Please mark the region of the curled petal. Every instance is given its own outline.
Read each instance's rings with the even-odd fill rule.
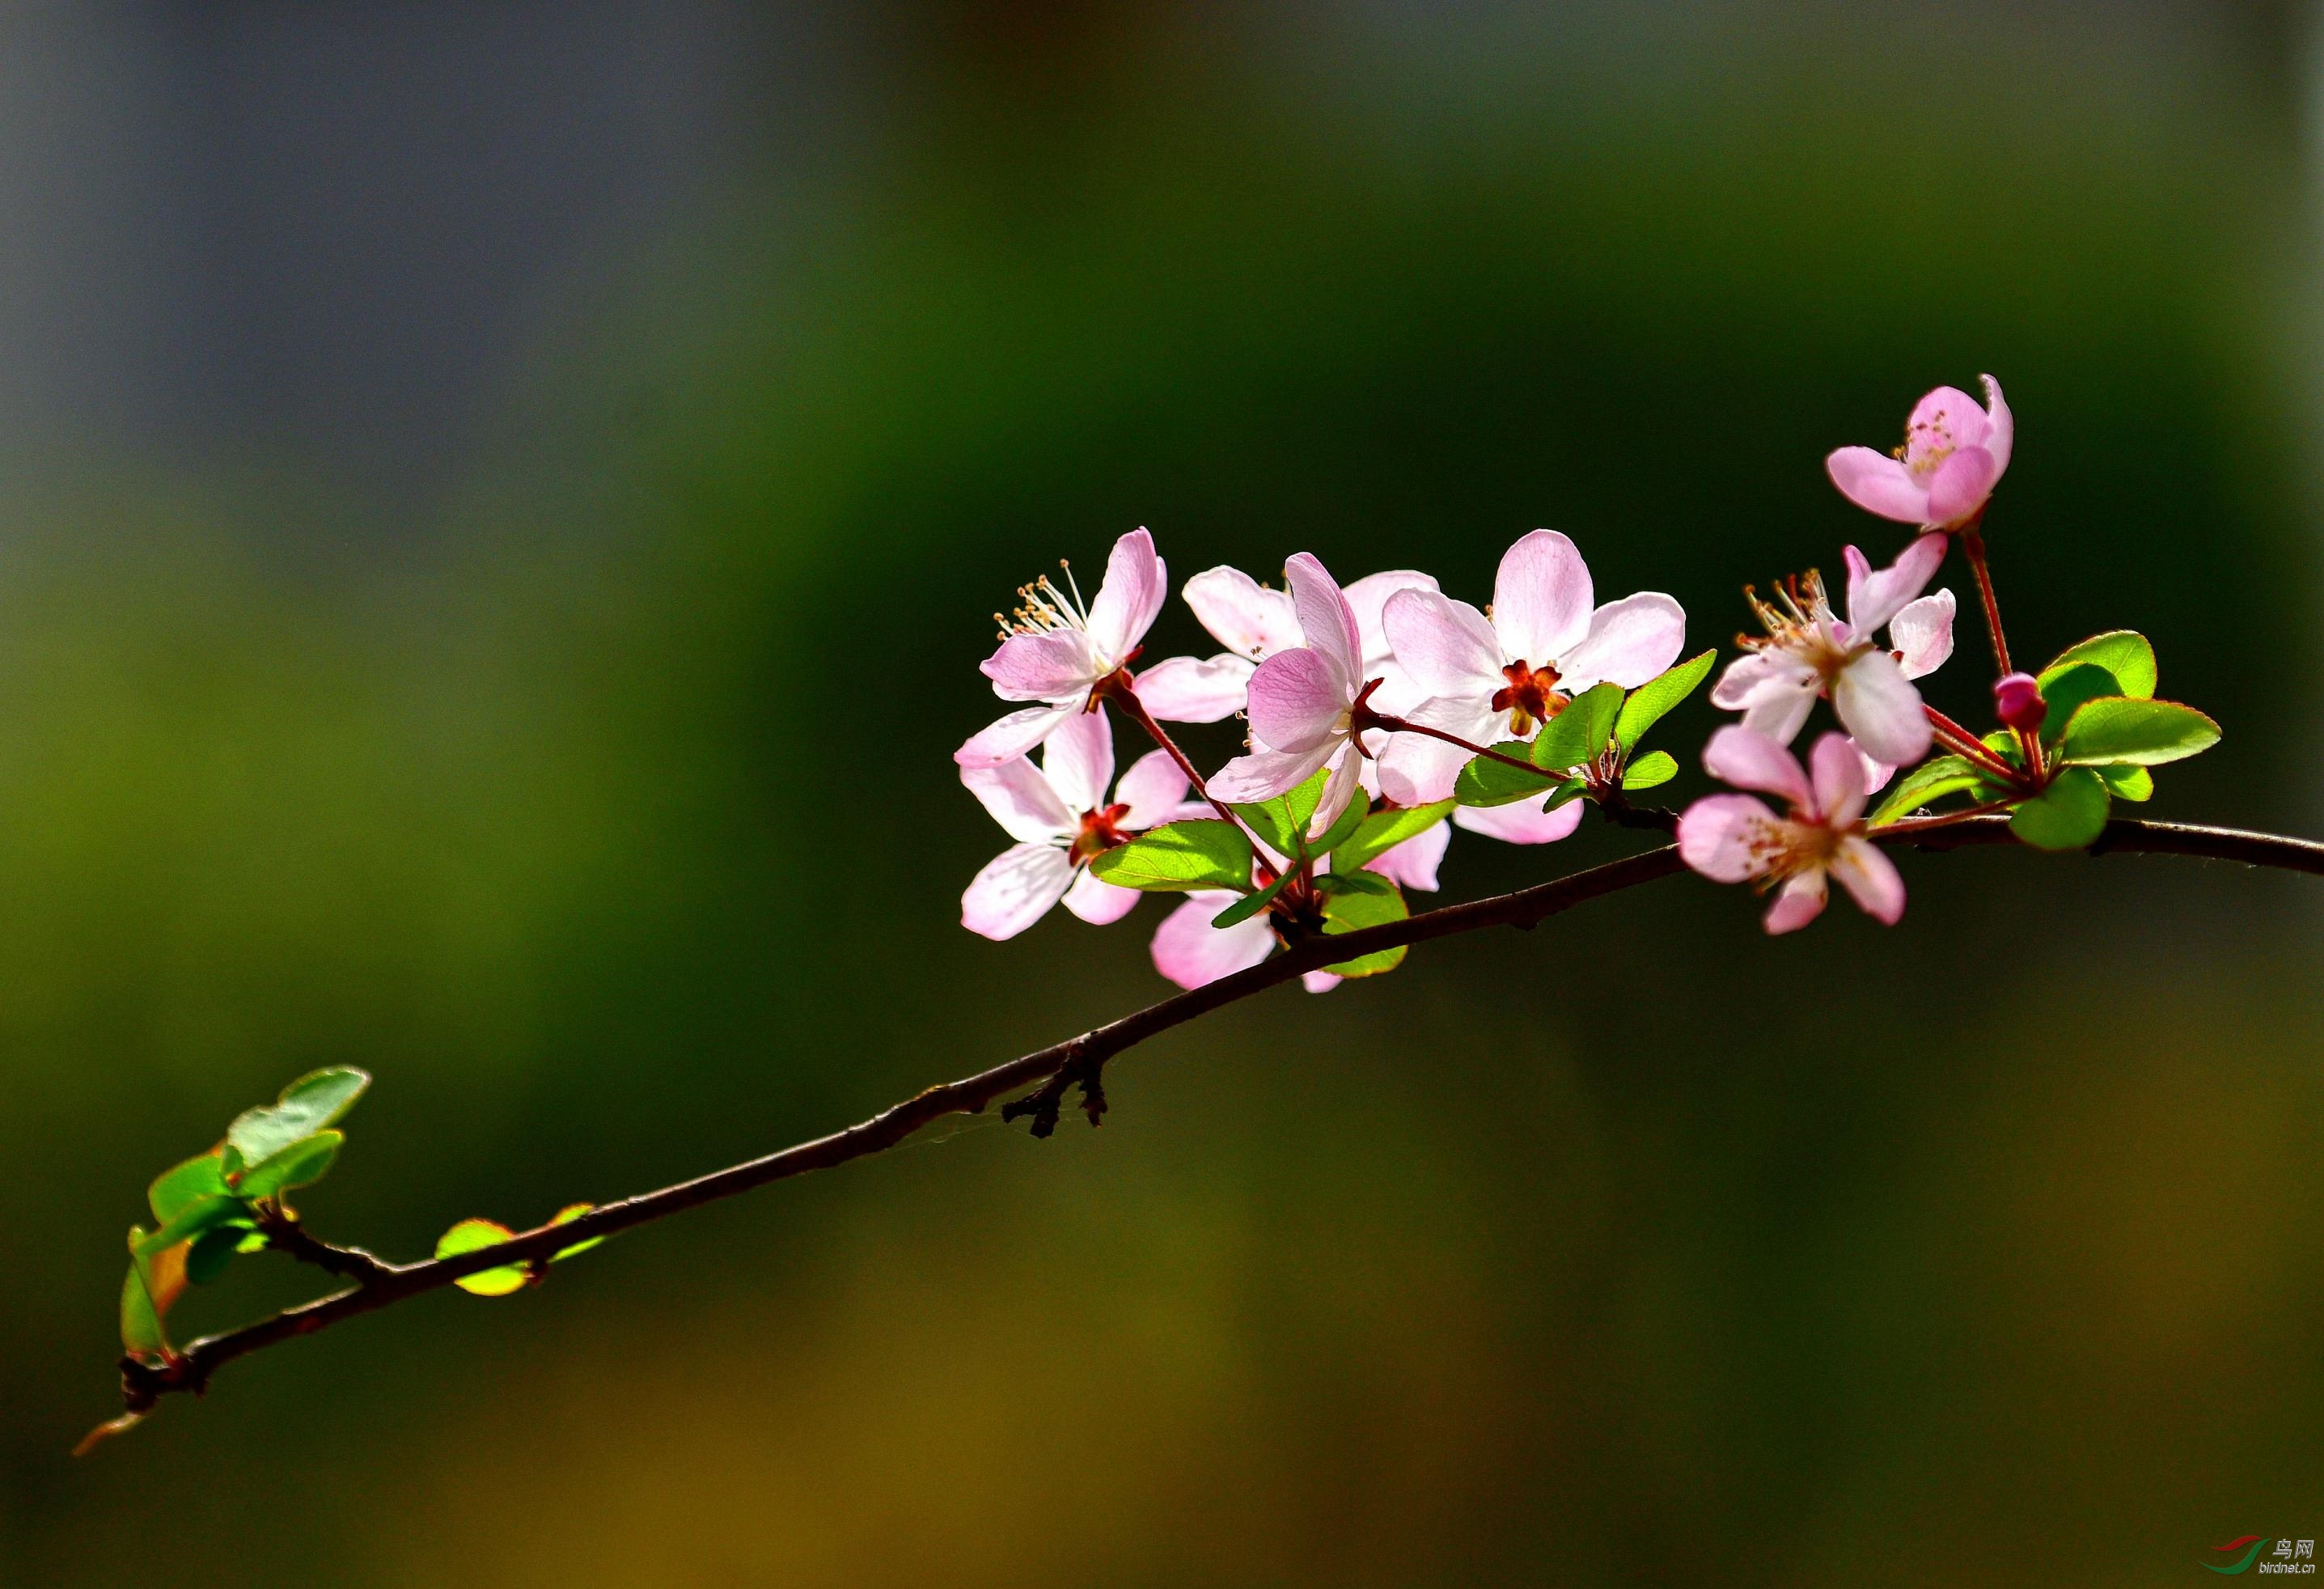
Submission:
[[[1681,816],[1676,835],[1682,860],[1695,872],[1719,882],[1740,882],[1761,875],[1766,870],[1769,854],[1780,845],[1780,820],[1759,800],[1748,795],[1720,793],[1693,801]]]
[[[1049,843],[1070,840],[1078,830],[1078,812],[1065,806],[1051,782],[1026,759],[1019,757],[992,767],[963,767],[961,781],[1011,838],[1021,843]]]
[[[1111,550],[1104,580],[1088,612],[1088,634],[1105,672],[1120,664],[1139,644],[1159,613],[1167,594],[1167,569],[1148,531],[1142,527],[1120,538]]]
[[[1979,380],[1986,394],[1989,428],[1983,444],[1994,458],[1996,480],[2008,467],[2014,448],[2014,415],[2005,400],[1998,382],[1989,374],[1982,374]]]
[[[1107,925],[1120,919],[1134,909],[1139,896],[1138,892],[1106,883],[1084,869],[1079,872],[1062,899],[1065,909],[1081,919],[1093,925]]]
[[[1202,723],[1216,722],[1245,708],[1248,683],[1256,665],[1241,656],[1223,654],[1207,659],[1179,657],[1164,660],[1137,673],[1134,687],[1138,697],[1154,717],[1168,722]]]
[[[1875,651],[1858,655],[1840,671],[1831,687],[1834,715],[1866,753],[1878,761],[1900,766],[1918,762],[1928,751],[1933,736],[1918,690],[1904,676],[1897,661],[1886,651]]]
[[[1240,569],[1222,565],[1194,576],[1184,586],[1181,596],[1207,631],[1225,648],[1254,661],[1305,643],[1290,595],[1268,588]]]
[[[1413,590],[1397,593],[1384,605],[1382,624],[1397,664],[1415,684],[1432,696],[1489,697],[1505,685],[1500,642],[1493,626],[1477,608],[1434,591]]]
[[[1886,519],[1914,524],[1928,522],[1927,491],[1901,460],[1866,447],[1849,447],[1834,450],[1826,460],[1827,474],[1842,494],[1856,505]]]
[[[1797,808],[1812,808],[1813,790],[1797,758],[1784,744],[1744,725],[1729,725],[1716,731],[1705,746],[1702,763],[1711,774],[1736,787],[1777,795]]]
[[[1879,762],[1863,753],[1859,748],[1857,753],[1860,760],[1867,796],[1880,792],[1888,783],[1897,770],[1893,764]]]
[[[1046,739],[1057,724],[1080,708],[1078,704],[1064,707],[1032,707],[1010,713],[973,735],[955,752],[954,762],[963,768],[991,768],[1023,756]]]
[[[1846,548],[1844,556],[1848,569],[1847,619],[1850,633],[1868,637],[1884,625],[1923,590],[1946,555],[1950,540],[1942,534],[1930,533],[1918,536],[1888,568],[1874,571],[1858,548]]]
[[[1028,928],[1062,899],[1074,880],[1074,868],[1064,849],[1047,843],[1024,843],[1013,846],[982,868],[964,894],[962,925],[994,941],[1010,938]]]
[[[1415,570],[1387,570],[1360,578],[1344,588],[1343,595],[1356,620],[1366,677],[1377,676],[1394,651],[1384,627],[1384,607],[1388,599],[1399,591],[1409,589],[1434,592],[1440,588],[1434,577]]]
[[[1102,706],[1097,710],[1071,712],[1044,740],[1042,772],[1065,808],[1077,818],[1081,813],[1099,809],[1106,804],[1105,794],[1113,779],[1115,761],[1111,727]]]
[[[1905,677],[1914,680],[1933,672],[1949,659],[1953,651],[1956,601],[1950,590],[1941,590],[1907,604],[1889,623],[1889,637]]]
[[[1649,592],[1637,594],[1596,608],[1585,638],[1558,660],[1563,675],[1561,688],[1574,694],[1602,682],[1611,682],[1628,689],[1642,685],[1668,669],[1683,647],[1685,618],[1679,602],[1665,594]]]
[[[1547,797],[1540,800],[1524,800],[1491,808],[1461,808],[1452,814],[1452,820],[1463,829],[1508,844],[1532,845],[1552,843],[1570,836],[1580,826],[1585,802],[1575,799],[1553,810],[1545,808]]]
[[[1272,952],[1277,941],[1265,912],[1224,929],[1211,927],[1212,920],[1239,896],[1225,891],[1196,891],[1161,921],[1151,941],[1151,956],[1158,973],[1182,988],[1191,989],[1260,963]]]
[[[1345,744],[1340,751],[1310,822],[1308,836],[1312,838],[1323,836],[1349,808],[1360,791],[1359,771],[1360,760],[1352,744]]]
[[[1352,696],[1347,676],[1320,651],[1304,647],[1279,653],[1259,666],[1248,687],[1250,721],[1253,743],[1277,751],[1304,752],[1328,743],[1342,731]]]
[[[1830,870],[1865,912],[1885,924],[1893,925],[1901,919],[1905,904],[1905,888],[1893,863],[1878,847],[1860,837],[1852,836],[1842,841]]]
[[[992,681],[995,693],[1003,699],[1076,704],[1101,674],[1088,633],[1077,629],[1060,629],[1039,633],[1022,633],[1010,636],[979,668]]]
[[[1123,774],[1114,791],[1114,799],[1129,808],[1122,825],[1138,832],[1176,819],[1190,787],[1186,776],[1167,752],[1157,749],[1145,753]]]
[[[1504,556],[1497,573],[1492,623],[1506,655],[1537,668],[1564,656],[1587,635],[1595,597],[1588,568],[1572,540],[1555,531],[1538,529],[1519,539]]]
[[[1207,781],[1212,796],[1229,803],[1250,803],[1271,799],[1296,787],[1330,759],[1339,742],[1327,740],[1308,752],[1299,753],[1260,751],[1231,761]]]
[[[1938,469],[1930,483],[1929,510],[1932,523],[1951,524],[1966,519],[1985,503],[1999,474],[1992,456],[1984,447],[1966,447],[1952,454]]]
[[[1762,919],[1766,932],[1771,936],[1785,934],[1802,928],[1821,913],[1827,901],[1827,885],[1822,869],[1812,868],[1799,873],[1787,880]]]
[[[1318,559],[1302,551],[1286,561],[1285,571],[1305,646],[1328,661],[1349,683],[1350,695],[1361,681],[1361,643],[1354,615],[1338,586]]]
[[[1862,814],[1867,799],[1865,757],[1855,744],[1844,734],[1828,733],[1821,736],[1811,752],[1810,763],[1813,790],[1812,811],[1833,827],[1852,826]]]

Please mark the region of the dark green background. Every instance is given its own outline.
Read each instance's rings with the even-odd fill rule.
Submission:
[[[510,1302],[437,1296],[247,1363],[83,1463],[62,1452],[108,1409],[120,1244],[146,1179],[313,1064],[359,1063],[378,1076],[332,1180],[301,1200],[317,1229],[405,1257],[468,1214],[523,1224],[814,1134],[1162,994],[1144,949],[1159,905],[1105,931],[1059,916],[999,947],[956,928],[957,892],[1001,837],[953,779],[950,749],[999,709],[973,670],[1013,585],[1146,523],[1177,576],[1313,550],[1342,576],[1417,563],[1480,601],[1502,547],[1537,524],[1574,535],[1606,593],[1669,589],[1705,645],[1743,624],[1740,583],[1900,543],[1823,481],[1831,446],[1892,443],[1920,391],[1997,373],[2019,415],[2019,449],[1987,528],[2015,643],[2033,657],[2120,624],[2153,637],[2170,694],[2218,716],[2225,744],[2163,779],[2154,815],[2315,828],[2315,255],[2295,39],[2262,13],[1782,11],[1395,23],[1345,39],[1323,13],[1263,27],[1177,13],[879,12],[892,76],[880,136],[807,202],[733,183],[510,377],[495,445],[384,547],[343,548],[346,501],[295,469],[102,454],[12,489],[0,548],[0,1190],[11,1209],[0,1312],[0,1578],[11,1584],[1251,1584],[2190,1582],[2204,1547],[2248,1532],[2324,1536],[2316,885],[2182,861],[1907,856],[1910,913],[1887,931],[1841,908],[1797,938],[1764,939],[1748,895],[1683,877],[1521,935],[1429,947],[1394,977],[1316,998],[1283,989],[1167,1036],[1115,1067],[1108,1126],[1036,1142],[991,1121],[622,1240]],[[1553,850],[1454,841],[1446,897],[1475,897],[1637,846],[1594,827]],[[216,1328],[314,1289],[270,1259],[183,1305],[182,1326]],[[1969,625],[1932,698],[1983,721],[1984,642]],[[1690,797],[1711,712],[1697,700],[1662,729]],[[1154,655],[1203,642],[1174,599]]]

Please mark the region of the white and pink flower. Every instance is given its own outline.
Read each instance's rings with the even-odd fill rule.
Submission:
[[[1729,784],[1780,796],[1789,808],[1781,817],[1749,794],[1714,795],[1696,800],[1681,817],[1677,836],[1681,857],[1695,872],[1721,882],[1749,882],[1780,891],[1763,919],[1769,934],[1787,933],[1804,926],[1821,912],[1828,899],[1828,878],[1836,878],[1868,914],[1890,926],[1902,918],[1905,888],[1892,862],[1863,835],[1867,791],[1863,756],[1845,734],[1826,733],[1811,752],[1812,776],[1784,745],[1743,725],[1719,729],[1705,748],[1705,769]]]
[[[1848,616],[1835,617],[1819,574],[1784,582],[1774,603],[1750,598],[1768,634],[1741,641],[1748,653],[1729,665],[1711,696],[1714,707],[1743,712],[1743,725],[1782,746],[1796,737],[1819,697],[1828,696],[1841,724],[1872,760],[1893,767],[1916,762],[1928,752],[1932,737],[1920,693],[1911,681],[1932,672],[1951,654],[1955,603],[1950,590],[1916,599],[1943,559],[1949,542],[1941,533],[1921,535],[1890,568],[1875,571],[1858,548],[1846,549]],[[1892,651],[1876,639],[1883,626],[1889,628]]]
[[[1083,920],[1102,925],[1118,919],[1135,905],[1139,892],[1103,882],[1086,870],[1090,859],[1147,828],[1207,811],[1207,807],[1186,804],[1187,779],[1164,751],[1152,751],[1132,764],[1106,799],[1115,762],[1110,725],[1103,708],[1074,712],[1054,727],[1043,745],[1040,766],[1021,755],[994,766],[964,766],[960,779],[1016,843],[981,870],[963,897],[963,926],[991,939],[1006,939],[1024,931],[1060,901]]]
[[[1157,662],[1139,673],[1135,689],[1153,716],[1167,722],[1214,723],[1246,708],[1248,685],[1259,664],[1278,653],[1306,643],[1290,593],[1265,587],[1240,569],[1222,565],[1193,576],[1182,587],[1182,596],[1204,627],[1226,651],[1209,658],[1176,657]],[[1396,663],[1382,624],[1382,608],[1390,596],[1403,589],[1436,590],[1434,577],[1414,570],[1388,570],[1365,577],[1344,587],[1342,594],[1356,620],[1364,678],[1385,680],[1374,698],[1379,710],[1396,712],[1414,700]]]
[[[1001,644],[980,667],[1003,700],[1040,703],[1009,714],[971,738],[954,754],[963,768],[995,768],[1023,755],[1049,736],[1069,715],[1091,706],[1094,688],[1130,662],[1167,595],[1167,568],[1143,527],[1120,538],[1111,550],[1105,577],[1094,598],[1084,605],[1068,574],[1065,590],[1046,577],[1020,589],[1021,605],[1011,619],[1003,619]]]
[[[1854,503],[1885,518],[1932,528],[1951,528],[1969,522],[1981,511],[2008,466],[2014,444],[2014,418],[1994,377],[1980,377],[1988,402],[1984,406],[1960,389],[1941,386],[1922,398],[1907,420],[1905,444],[1889,455],[1864,447],[1841,448],[1829,455],[1826,470],[1838,489]]]

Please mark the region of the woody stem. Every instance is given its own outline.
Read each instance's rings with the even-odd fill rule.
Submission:
[[[1538,775],[1544,775],[1544,770],[1530,762],[1470,742],[1450,733],[1398,717],[1377,713],[1361,707],[1354,717],[1357,733],[1375,727],[1388,731],[1414,733],[1455,745],[1477,755]]]

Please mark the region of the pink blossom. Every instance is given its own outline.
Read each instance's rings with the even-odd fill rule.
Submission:
[[[1499,565],[1490,619],[1470,605],[1433,591],[1399,591],[1385,604],[1384,625],[1397,660],[1426,697],[1402,716],[1481,746],[1510,739],[1527,740],[1575,695],[1605,680],[1633,688],[1667,670],[1684,643],[1684,614],[1669,596],[1650,591],[1597,605],[1590,571],[1572,540],[1545,529],[1529,533],[1510,547]],[[1401,804],[1418,805],[1448,798],[1471,752],[1426,735],[1392,735],[1381,753],[1383,791]],[[1513,838],[1521,829],[1549,837],[1569,832],[1581,813],[1545,813],[1529,801],[1505,818],[1463,810],[1464,825]]]
[[[1797,736],[1819,696],[1829,695],[1840,721],[1874,761],[1894,767],[1920,760],[1931,745],[1932,733],[1914,679],[1931,672],[1950,655],[1955,605],[1950,590],[1915,600],[1946,554],[1946,537],[1929,533],[1917,538],[1890,568],[1875,571],[1857,548],[1848,547],[1848,617],[1834,616],[1819,574],[1784,582],[1775,603],[1751,598],[1768,636],[1743,641],[1748,653],[1729,665],[1711,694],[1713,706],[1744,713],[1743,725],[1784,745]],[[1883,648],[1874,637],[1885,624],[1896,649]]]
[[[1116,921],[1135,905],[1139,893],[1102,882],[1085,869],[1090,859],[1136,833],[1208,808],[1185,805],[1188,781],[1164,751],[1152,751],[1132,764],[1105,799],[1115,765],[1110,725],[1102,708],[1068,714],[1047,736],[1038,769],[1024,755],[993,766],[964,766],[960,778],[1016,843],[981,870],[963,897],[963,926],[991,939],[1006,939],[1026,929],[1061,901],[1075,915],[1096,925]]]
[[[1679,819],[1678,842],[1681,856],[1692,870],[1720,882],[1748,882],[1781,891],[1764,918],[1766,932],[1781,935],[1804,926],[1825,908],[1828,877],[1836,877],[1868,914],[1890,926],[1901,918],[1905,901],[1904,885],[1891,861],[1863,836],[1867,794],[1861,753],[1844,734],[1828,732],[1812,752],[1812,780],[1785,746],[1745,725],[1732,725],[1717,731],[1704,751],[1705,768],[1729,784],[1781,796],[1790,808],[1781,818],[1750,795],[1714,795],[1694,801]]]
[[[1023,603],[1012,619],[1002,619],[1002,643],[980,667],[1001,699],[1041,703],[1009,714],[970,739],[954,754],[962,767],[996,767],[1022,755],[1047,738],[1066,716],[1093,704],[1094,687],[1127,665],[1158,613],[1167,593],[1167,568],[1143,528],[1119,538],[1110,556],[1107,572],[1094,599],[1084,605],[1069,577],[1063,591],[1046,577],[1019,591]]]
[[[1174,657],[1140,670],[1135,686],[1141,702],[1159,720],[1177,722],[1215,722],[1246,708],[1248,684],[1259,663],[1280,652],[1305,644],[1291,594],[1265,587],[1240,569],[1222,565],[1187,579],[1181,595],[1202,624],[1226,651],[1209,658]],[[1381,609],[1388,597],[1402,588],[1436,589],[1434,577],[1414,570],[1390,570],[1365,577],[1346,587],[1342,593],[1356,620],[1365,679],[1385,679],[1373,702],[1382,711],[1397,711],[1416,698],[1406,687],[1382,628]]]
[[[1854,503],[1882,517],[1932,528],[1960,526],[1980,512],[2008,466],[2014,443],[2014,419],[1996,379],[1980,376],[1988,402],[1984,406],[1961,390],[1941,386],[1922,398],[1908,418],[1904,445],[1888,455],[1866,447],[1841,448],[1829,455],[1826,469],[1838,489]]]

